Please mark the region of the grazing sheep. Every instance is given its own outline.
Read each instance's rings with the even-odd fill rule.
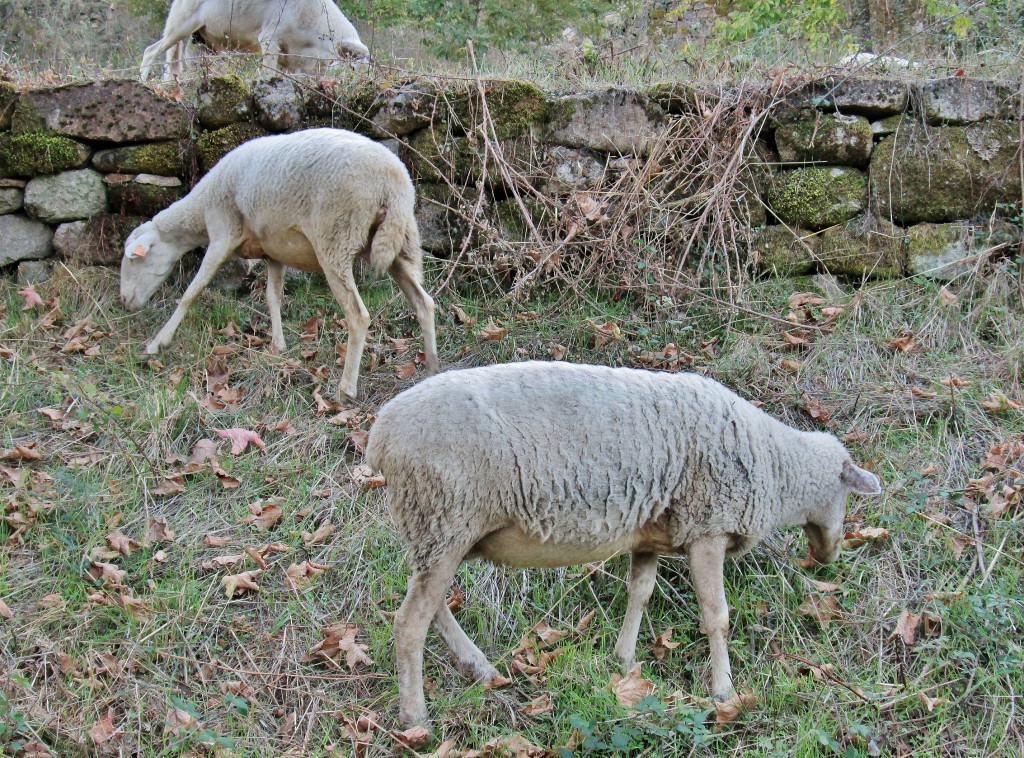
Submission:
[[[230,151],[186,196],[134,230],[127,238],[121,272],[121,299],[130,310],[142,308],[188,250],[208,245],[202,264],[169,321],[145,348],[150,355],[169,345],[188,308],[213,277],[220,266],[232,256],[268,259],[267,297],[272,327],[272,348],[282,352],[285,348],[280,312],[284,267],[323,272],[345,315],[349,333],[340,393],[355,397],[360,362],[370,318],[356,287],[352,261],[362,252],[376,271],[387,270],[413,307],[423,333],[428,373],[437,372],[433,300],[422,288],[422,251],[414,214],[414,189],[403,163],[385,147],[361,135],[338,129],[313,129],[295,133],[257,138]]]
[[[188,43],[195,33],[214,51],[261,52],[264,67],[292,72],[311,72],[344,58],[367,59],[369,52],[356,30],[332,0],[174,0],[168,13],[162,38],[145,49],[142,60],[141,77],[143,81],[150,78],[156,58],[164,53],[166,61],[165,79],[181,77]]]
[[[728,611],[723,583],[723,558],[748,551],[776,526],[804,526],[812,559],[831,562],[839,550],[848,492],[877,494],[879,479],[854,464],[844,446],[830,434],[798,431],[776,420],[716,382],[699,376],[548,362],[524,362],[449,372],[429,379],[395,397],[381,408],[369,437],[366,460],[387,479],[389,508],[408,549],[413,574],[394,626],[400,693],[400,720],[404,726],[427,722],[422,682],[423,644],[430,622],[451,651],[461,672],[485,682],[498,674],[478,647],[468,638],[444,603],[447,589],[460,563],[477,557],[511,567],[554,567],[602,560],[628,552],[632,557],[627,610],[614,652],[627,670],[633,663],[642,612],[654,588],[659,553],[686,553],[703,626],[710,642],[713,696],[724,699],[733,691],[727,649]]]

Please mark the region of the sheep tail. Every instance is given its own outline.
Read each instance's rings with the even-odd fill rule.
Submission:
[[[375,219],[376,231],[371,230],[370,261],[372,267],[378,272],[385,272],[400,255],[419,265],[420,256],[419,236],[414,213],[414,196],[411,192],[397,192],[386,198]]]

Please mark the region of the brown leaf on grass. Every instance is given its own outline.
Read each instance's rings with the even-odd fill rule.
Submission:
[[[422,758],[472,758],[470,754],[456,748],[456,741],[453,739],[447,739],[440,743],[436,749],[430,753],[422,754]]]
[[[332,522],[324,522],[312,533],[306,531],[302,532],[301,537],[303,544],[307,547],[315,546],[323,543],[336,531],[337,527]]]
[[[361,454],[365,453],[366,445],[368,441],[369,433],[362,429],[353,429],[348,432],[347,438],[355,448],[357,452]]]
[[[0,598],[0,618],[4,619],[9,620],[13,619],[14,615],[8,605]]]
[[[385,486],[386,480],[382,474],[374,474],[372,469],[366,464],[362,463],[357,465],[352,469],[351,478],[354,484],[363,492],[373,490]]]
[[[616,324],[609,321],[599,324],[593,319],[586,319],[594,334],[594,338],[596,346],[602,346],[614,341],[621,339],[622,335],[620,327]]]
[[[837,584],[816,580],[804,576],[804,580],[815,589],[821,592],[838,592],[843,590],[842,586]]]
[[[974,546],[976,543],[975,538],[964,535],[956,534],[951,537],[951,549],[956,560],[959,560],[968,546]]]
[[[189,462],[198,466],[202,466],[208,462],[214,466],[220,465],[217,459],[218,446],[216,442],[210,439],[205,438],[198,441],[193,448],[189,458]]]
[[[941,591],[939,592],[932,592],[924,595],[924,599],[927,601],[938,601],[949,607],[954,602],[964,597],[964,591]]]
[[[192,715],[181,708],[173,707],[168,710],[165,719],[165,729],[176,737],[181,738],[192,732],[197,730],[200,726],[199,721]]]
[[[797,608],[797,613],[817,620],[823,628],[827,628],[833,619],[841,619],[842,617],[837,597],[830,595],[820,596],[811,595]]]
[[[20,461],[41,459],[42,455],[39,451],[39,442],[34,440],[22,445],[16,445],[14,448],[0,451],[0,460],[16,460]]]
[[[340,426],[355,426],[362,415],[358,408],[343,408],[335,415],[328,419],[328,423]]]
[[[680,646],[681,642],[670,641],[675,629],[671,627],[664,629],[656,638],[652,646],[652,653],[656,660],[664,660],[670,651]]]
[[[245,560],[247,554],[245,552],[234,554],[214,557],[207,561],[201,562],[201,567],[206,570],[213,570],[233,565]]]
[[[483,688],[486,690],[490,690],[503,688],[512,684],[512,680],[498,673],[483,683]]]
[[[263,569],[256,569],[238,574],[225,576],[220,580],[227,598],[231,599],[248,591],[260,592],[260,587],[255,581],[256,577],[263,573]]]
[[[305,662],[314,662],[320,660],[324,660],[336,667],[340,666],[339,659],[344,653],[346,666],[351,672],[358,666],[373,667],[374,663],[366,654],[368,646],[357,643],[355,638],[359,631],[358,627],[350,623],[342,623],[322,628],[324,639],[308,651],[304,659]]]
[[[824,408],[818,398],[813,398],[804,392],[803,397],[803,408],[811,418],[822,423],[827,423],[830,419],[828,413]]]
[[[319,574],[323,573],[329,569],[329,566],[315,563],[311,561],[304,561],[298,565],[294,563],[286,568],[284,581],[286,588],[298,592],[308,588]]]
[[[202,541],[205,546],[210,547],[222,547],[228,544],[232,541],[231,538],[223,537],[219,537],[208,534],[204,536]]]
[[[296,725],[297,715],[295,711],[290,711],[280,722],[278,727],[277,734],[283,737],[288,737],[293,733]]]
[[[229,694],[248,699],[252,699],[254,694],[252,688],[247,684],[240,680],[230,680],[219,683],[219,689],[222,694]]]
[[[528,630],[522,637],[516,650],[517,651],[525,650],[531,647],[535,646],[542,649],[551,646],[555,643],[568,636],[568,632],[553,629],[545,620],[541,620]],[[531,640],[531,635],[535,636],[537,640]]]
[[[1024,403],[1008,398],[1004,393],[998,390],[994,390],[990,394],[987,399],[980,401],[980,405],[984,408],[986,412],[992,415],[1000,413],[1024,408]]]
[[[477,323],[477,316],[470,316],[458,305],[454,303],[449,304],[449,312],[453,314],[456,322],[470,329]]]
[[[921,615],[921,633],[926,637],[935,637],[942,635],[942,618],[927,611],[924,611]]]
[[[548,651],[540,651],[534,645],[514,653],[510,665],[514,672],[531,677],[542,675],[550,663],[566,652],[566,648],[558,648]],[[512,682],[501,676],[491,681],[484,687],[493,687],[502,686]]]
[[[627,707],[633,707],[639,702],[656,691],[655,685],[641,676],[641,664],[637,662],[624,677],[617,673],[613,674],[610,680],[610,689],[620,704]]]
[[[173,542],[176,536],[174,530],[170,528],[165,517],[150,517],[147,522],[144,539],[145,544],[154,544]]]
[[[427,728],[421,725],[402,731],[392,731],[391,734],[396,741],[410,748],[416,748],[426,743],[431,736],[431,731]]]
[[[113,707],[107,709],[107,713],[88,730],[88,737],[97,745],[102,746],[121,735],[121,730],[115,727],[113,722],[114,714]]]
[[[100,582],[109,587],[122,587],[126,572],[114,564],[110,563],[92,561],[88,573],[94,581]]]
[[[929,713],[930,713],[936,708],[949,703],[948,698],[937,697],[935,698],[930,697],[923,692],[919,692],[918,695],[920,701],[926,708]]]
[[[902,610],[894,629],[890,635],[890,639],[898,637],[901,638],[906,646],[912,646],[916,641],[918,628],[921,618],[920,614],[913,614],[906,608]]]
[[[790,295],[787,299],[787,306],[791,309],[795,309],[803,307],[818,305],[822,305],[827,301],[822,297],[816,293],[806,292],[797,292]]]
[[[854,549],[861,546],[867,542],[889,538],[889,533],[887,529],[878,527],[858,527],[846,532],[842,544],[842,549]]]
[[[585,633],[589,627],[594,617],[595,617],[598,610],[594,609],[583,616],[577,624],[575,628],[576,632],[581,635]]]
[[[481,328],[479,335],[483,340],[496,341],[503,339],[508,333],[507,329],[496,324],[490,319],[487,324]]]
[[[320,416],[333,411],[336,409],[336,404],[332,402],[325,400],[320,393],[320,386],[318,385],[313,389],[312,396],[316,405],[316,415]]]
[[[921,347],[914,339],[913,334],[907,331],[903,331],[895,337],[884,344],[888,347],[903,353],[908,353],[921,352]]]
[[[558,361],[562,360],[566,353],[567,347],[558,343],[551,343],[549,346],[549,353],[552,359]]]
[[[219,437],[230,440],[232,444],[231,455],[238,455],[245,451],[250,443],[263,450],[266,446],[257,432],[242,428],[231,428],[226,430],[212,429]]]
[[[161,482],[150,489],[150,494],[154,496],[163,496],[177,494],[185,491],[185,483],[183,475],[178,474],[164,476]]]
[[[780,364],[783,369],[791,373],[798,373],[803,366],[802,362],[791,359],[783,359]]]
[[[400,380],[407,380],[416,375],[416,364],[412,361],[411,363],[399,364],[394,366],[396,377]]]
[[[140,546],[140,543],[128,537],[122,533],[119,528],[107,535],[105,539],[110,548],[125,557],[129,557],[133,549]]]
[[[36,604],[39,609],[47,609],[64,610],[66,603],[62,596],[57,593],[50,593],[40,598]]]
[[[39,408],[38,412],[55,422],[62,420],[64,417],[64,411],[56,408]]]
[[[808,338],[809,334],[806,330],[795,330],[791,332],[783,332],[783,339],[788,345],[793,346],[807,345],[809,342]]]
[[[757,703],[757,698],[754,692],[740,692],[725,701],[714,703],[714,707],[716,716],[716,724],[720,725],[732,722],[742,713],[756,707]]]
[[[301,326],[300,341],[304,343],[312,342],[317,340],[319,329],[323,322],[319,317],[313,316]]]
[[[239,521],[242,524],[254,524],[258,527],[264,530],[269,530],[278,524],[283,517],[284,513],[282,508],[273,502],[262,503],[253,503],[248,506],[250,514]]]
[[[939,291],[940,298],[943,304],[948,305],[954,304],[958,301],[958,297],[950,290],[945,285]]]
[[[479,754],[480,758],[496,758],[500,756],[504,758],[540,758],[550,754],[547,750],[532,743],[519,733],[509,735],[492,739],[485,743],[483,750]],[[463,758],[477,758],[477,752],[464,754]]]
[[[535,699],[525,706],[518,708],[519,712],[529,717],[534,718],[546,713],[552,712],[554,709],[550,694],[543,694]]]
[[[37,307],[45,307],[44,302],[32,284],[29,284],[25,287],[18,291],[18,295],[22,297],[24,302],[21,310],[30,310]]]

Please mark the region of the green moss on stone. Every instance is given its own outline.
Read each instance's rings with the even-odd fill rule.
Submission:
[[[501,80],[485,83],[485,96],[489,114],[493,123],[495,136],[500,140],[510,139],[529,132],[535,127],[543,125],[548,119],[549,104],[546,95],[538,87],[531,83],[517,80]]]
[[[196,146],[201,170],[206,173],[226,154],[243,143],[267,134],[266,130],[250,123],[240,123],[202,134],[196,141]]]
[[[133,181],[114,185],[108,187],[108,194],[111,210],[124,214],[131,214],[152,217],[186,195],[185,186],[170,187],[141,183]]]
[[[241,76],[233,74],[211,76],[201,87],[199,92],[197,114],[201,124],[208,129],[218,129],[240,121],[248,117],[252,111],[250,87]]]
[[[19,91],[15,86],[7,82],[0,82],[0,130],[6,130],[11,128],[13,113],[19,97]]]
[[[938,280],[948,281],[959,275],[972,272],[977,265],[978,255],[986,251],[1001,248],[1012,255],[1013,248],[1020,243],[1021,235],[1020,227],[1005,221],[994,220],[983,223],[960,222],[944,224],[923,223],[912,226],[905,230],[908,251],[908,266],[910,273],[923,275]]]
[[[753,239],[751,260],[762,270],[773,274],[786,276],[808,274],[815,270],[819,238],[812,233],[799,229],[794,229],[781,225],[763,227],[756,231]]]
[[[18,133],[30,133],[43,132],[47,129],[45,117],[39,113],[27,97],[19,97],[15,104],[11,118],[11,129]]]
[[[817,161],[831,164],[862,167],[867,165],[871,154],[873,135],[870,123],[865,118],[857,116],[845,117],[828,114],[817,114],[814,118],[798,121],[779,127],[776,133],[776,142],[781,160],[785,162]]]
[[[786,224],[817,230],[838,224],[854,217],[865,209],[867,202],[867,180],[857,169],[833,167],[811,167],[780,172],[774,176],[766,192],[766,201],[771,212]]]
[[[106,172],[131,173],[146,173],[167,176],[180,176],[185,174],[192,144],[173,141],[128,146],[99,152],[93,157],[93,164],[100,170]]]
[[[32,132],[23,134],[13,135],[6,134],[0,137],[0,174],[5,176],[30,177],[52,174],[82,166],[88,160],[90,152],[87,147],[67,137],[39,132]]]
[[[819,268],[829,273],[854,278],[891,279],[901,277],[906,267],[906,242],[903,230],[885,221],[863,216],[822,232],[819,253],[821,262]]]

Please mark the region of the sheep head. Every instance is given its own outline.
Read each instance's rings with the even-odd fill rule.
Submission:
[[[847,455],[843,460],[840,469],[835,477],[834,487],[830,487],[825,501],[811,510],[803,527],[808,538],[810,560],[819,564],[829,563],[835,560],[840,550],[840,543],[843,538],[847,496],[851,491],[866,495],[876,495],[881,493],[880,479],[872,473],[855,465]]]
[[[120,291],[122,301],[129,310],[136,311],[145,306],[156,290],[166,281],[177,262],[189,248],[175,244],[163,237],[153,221],[149,221],[139,226],[130,234],[125,243],[121,269]]]

